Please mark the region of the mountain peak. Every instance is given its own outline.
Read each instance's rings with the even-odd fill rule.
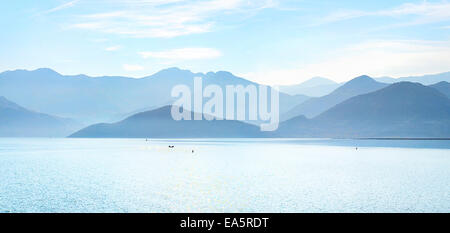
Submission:
[[[167,71],[165,72],[171,72],[169,71],[174,72],[181,71],[183,70],[177,67],[170,67],[165,69],[164,69],[159,72]]]
[[[37,72],[42,74],[51,75],[49,74],[54,75],[60,75],[59,73],[49,68],[41,68],[37,69],[30,72]]]
[[[194,75],[194,73],[189,70],[184,70],[177,67],[172,67],[170,68],[164,69],[148,77],[190,77]]]
[[[315,76],[317,77],[312,77],[312,78],[305,81],[297,85],[300,85],[304,87],[314,87],[322,85],[330,85],[337,84],[337,83],[329,79],[323,77]]]
[[[338,84],[334,81],[323,77],[317,76],[315,76],[302,82],[297,84],[287,85],[288,86],[297,86],[308,87],[312,87],[322,85]]]
[[[362,75],[360,76],[359,76],[347,82],[347,83],[356,82],[369,82],[367,81],[373,82],[377,82],[374,79],[367,75]]]
[[[347,82],[336,90],[333,92],[336,93],[352,91],[356,91],[353,95],[357,95],[380,89],[387,86],[387,84],[378,82],[372,78],[366,75],[362,75],[355,78]]]
[[[394,83],[386,87],[387,91],[389,89],[412,89],[410,90],[417,89],[422,89],[422,91],[424,87],[428,87],[422,84],[417,82],[403,81],[401,82]],[[428,88],[426,89],[430,90],[433,88]]]
[[[402,81],[397,83],[392,84],[385,88],[381,90],[379,90],[379,92],[384,94],[389,93],[393,96],[396,95],[397,97],[402,96],[407,96],[410,98],[414,98],[421,95],[427,95],[433,94],[437,96],[445,96],[445,95],[434,88],[422,85],[422,84],[415,82]]]
[[[211,71],[206,74],[209,77],[216,77],[231,78],[235,77],[231,72],[225,71],[221,71],[213,72]]]
[[[219,71],[215,73],[218,75],[233,76],[234,76],[231,72],[225,71]]]
[[[187,72],[191,72],[188,70],[184,70],[177,67],[171,67],[169,68],[163,69],[157,72],[156,74],[163,73],[174,73]]]

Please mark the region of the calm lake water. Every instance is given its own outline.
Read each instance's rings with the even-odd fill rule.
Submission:
[[[450,212],[450,141],[348,140],[281,140],[275,139],[183,140],[107,139],[62,139],[0,138],[0,212],[305,212]],[[170,150],[167,145],[176,145]]]

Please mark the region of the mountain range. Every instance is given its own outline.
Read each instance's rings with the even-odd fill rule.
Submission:
[[[296,106],[291,110],[282,116],[282,120],[287,120],[300,115],[303,115],[309,118],[315,117],[328,109],[341,102],[351,97],[375,91],[387,86],[388,84],[377,82],[368,76],[360,76],[349,81],[335,90],[331,93],[325,96],[321,97],[311,98],[300,104]]]
[[[376,81],[392,84],[392,83],[408,81],[411,82],[415,82],[420,83],[424,85],[431,85],[439,82],[446,81],[448,82],[450,79],[450,72],[445,72],[443,73],[433,74],[418,76],[412,76],[396,78],[388,77],[375,78]]]
[[[241,85],[246,86],[252,84],[259,87],[259,84],[235,76],[229,72],[224,71],[203,73],[195,73],[177,68],[166,69],[149,76],[137,79],[133,78],[115,76],[91,77],[84,75],[69,76],[60,74],[50,69],[43,68],[32,71],[23,70],[7,71],[0,74],[0,94],[28,109],[63,117],[71,118],[83,123],[88,124],[99,122],[109,122],[116,121],[121,116],[125,116],[140,109],[147,109],[171,104],[175,100],[171,96],[171,89],[177,85],[188,85],[192,90],[194,77],[202,77],[204,86],[212,84],[219,85],[223,90],[226,85]],[[296,105],[309,98],[303,95],[291,95],[280,93],[280,112],[286,112]]]
[[[279,89],[282,92],[292,95],[304,95],[312,97],[318,97],[323,96],[329,94],[340,86],[341,84],[335,82],[329,79],[321,77],[314,77],[300,84],[292,85],[280,86]]]
[[[335,90],[324,96],[310,98],[304,95],[291,95],[280,92],[280,112],[282,121],[277,131],[268,133],[260,131],[257,125],[263,121],[256,122],[227,120],[199,121],[174,121],[170,114],[170,107],[174,99],[169,95],[173,86],[180,84],[193,88],[193,77],[202,77],[203,86],[214,84],[223,89],[228,85],[260,85],[224,71],[203,73],[196,73],[176,68],[169,68],[150,76],[138,79],[123,77],[91,77],[83,75],[65,76],[49,69],[7,71],[0,74],[0,95],[6,96],[0,98],[0,137],[60,137],[70,135],[74,137],[163,137],[167,138],[244,137],[450,137],[449,107],[450,83],[442,81],[426,86],[420,83],[406,82],[383,83],[364,75],[339,85]],[[315,78],[300,85],[312,87],[332,84],[324,78]],[[425,83],[422,79],[437,80],[449,78],[443,74],[413,78]],[[247,100],[247,114],[249,105]]]
[[[314,77],[310,79],[299,84],[279,86],[279,90],[283,92],[292,95],[304,95],[312,97],[319,97],[324,96],[329,94],[335,90],[344,83],[338,83],[332,80],[322,77]],[[395,78],[384,76],[386,77],[378,77],[373,79],[378,82],[392,84],[398,82],[407,81],[420,83],[424,85],[429,85],[437,83],[443,81],[450,81],[450,72],[446,72],[444,73],[432,74],[430,75],[414,76]]]
[[[70,137],[79,138],[169,138],[248,138],[261,137],[266,134],[261,133],[259,127],[239,121],[229,120],[214,120],[210,121],[204,120],[199,121],[195,120],[185,120],[176,121],[172,119],[171,112],[171,106],[165,106],[161,108],[136,114],[119,122],[110,124],[103,123],[90,126],[72,134]],[[189,113],[193,119],[193,112]]]
[[[281,124],[278,134],[284,137],[344,137],[348,138],[375,137],[450,137],[450,100],[444,94],[433,88],[418,83],[404,82],[400,82],[370,93],[353,97],[340,103],[314,118],[309,120],[303,116],[296,117]]]
[[[122,121],[112,124],[100,124],[92,125],[75,133],[70,137],[86,137],[90,138],[103,137],[173,138],[238,137],[319,137],[348,138],[377,137],[450,137],[450,100],[442,93],[430,86],[425,86],[418,83],[399,82],[369,93],[352,97],[332,107],[316,117],[309,119],[301,115],[282,123],[276,132],[260,132],[257,127],[242,122],[221,120],[222,121],[175,121],[171,118],[169,106],[154,110],[136,114]],[[358,77],[357,81],[368,79],[366,77]]]

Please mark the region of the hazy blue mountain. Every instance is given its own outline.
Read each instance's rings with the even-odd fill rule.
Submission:
[[[448,82],[443,81],[432,85],[429,86],[432,87],[436,89],[445,95],[449,98],[450,98],[450,83]]]
[[[320,77],[315,77],[296,85],[292,85],[280,86],[280,91],[292,95],[304,95],[312,97],[318,97],[326,95],[330,93],[340,86],[340,84],[328,79]]]
[[[310,79],[299,84],[297,85],[301,85],[305,87],[313,87],[323,85],[338,84],[332,80],[326,78],[320,77],[314,77]]]
[[[136,110],[131,112],[118,114],[111,117],[109,122],[117,122],[125,119],[133,115],[143,112],[154,110],[159,108],[162,106],[151,106],[151,107],[139,109]],[[165,106],[170,105],[172,101],[170,101],[163,106]]]
[[[418,83],[404,82],[396,83],[377,91],[351,98],[335,106],[318,116],[310,120],[301,117],[297,117],[281,124],[279,133],[288,137],[298,136],[311,137],[422,137],[450,137],[450,100],[444,95],[433,88],[422,85]]]
[[[176,121],[172,119],[171,112],[171,106],[166,106],[155,110],[139,113],[119,122],[110,124],[96,124],[83,129],[71,135],[70,137],[104,138],[220,138],[261,137],[261,133],[259,127],[237,121],[217,120],[210,121],[204,120],[199,121],[191,120],[186,120]]]
[[[63,137],[68,135],[81,127],[82,126],[72,120],[53,116],[28,110],[0,96],[0,137]]]
[[[220,86],[225,94],[225,89],[226,85],[243,85],[244,87],[248,85],[252,85],[259,86],[260,84],[246,80],[246,79],[234,76],[232,73],[224,71],[220,71],[215,73],[213,72],[209,72],[204,76],[203,83],[204,86],[214,84]],[[279,96],[280,114],[281,115],[289,111],[297,105],[306,101],[310,97],[303,95],[292,95],[286,94],[282,92],[279,92]],[[260,121],[253,122],[247,121],[245,122],[259,124]],[[248,100],[246,104],[247,108],[249,105]],[[236,108],[234,112],[237,112]],[[268,103],[271,104],[270,100]],[[225,100],[225,95],[223,99]],[[207,100],[205,98],[205,103]]]
[[[300,115],[303,115],[309,118],[315,117],[325,111],[339,103],[345,100],[355,96],[371,92],[378,90],[387,86],[388,84],[377,82],[373,79],[368,76],[360,76],[353,79],[338,88],[330,94],[322,97],[311,98],[293,108],[293,109],[282,116],[282,120],[287,120]]]
[[[389,77],[385,76],[387,77],[383,77],[373,78],[373,79],[379,82],[391,84],[399,81],[395,78]]]
[[[388,83],[392,83],[408,81],[411,82],[416,82],[420,83],[424,85],[429,85],[437,83],[443,81],[450,82],[450,72],[444,72],[446,73],[433,74],[429,75],[417,76],[411,76],[407,77],[395,78],[386,77],[375,79],[378,81]]]
[[[203,77],[203,85],[216,84],[224,88],[227,85],[240,85],[257,84],[223,71],[204,73],[194,73],[188,70],[183,70],[176,68],[169,68],[146,77],[137,79],[133,78],[108,76],[102,77],[89,77],[85,75],[67,76],[62,75],[50,69],[40,69],[32,71],[20,70],[4,72],[0,74],[0,93],[9,99],[27,108],[55,115],[77,119],[87,123],[102,122],[108,122],[115,119],[119,116],[142,109],[147,109],[151,107],[160,107],[172,103],[173,99],[170,95],[172,87],[181,84],[193,87],[193,77]],[[285,112],[307,99],[307,96],[291,96],[284,93],[280,94],[281,112]]]
[[[49,69],[39,69],[32,71],[20,70],[4,72],[0,74],[0,92],[9,99],[27,108],[60,116],[82,119],[88,122],[100,119],[104,119],[113,114],[124,111],[135,106],[140,106],[150,94],[142,91],[141,85],[133,79],[122,77],[103,77],[93,78],[82,75],[74,76],[64,76]],[[143,97],[135,102],[128,102],[135,95]]]

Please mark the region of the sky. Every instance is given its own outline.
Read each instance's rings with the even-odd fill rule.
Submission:
[[[116,75],[140,78],[166,68],[177,67],[195,72],[204,72],[224,70],[253,81],[271,85],[286,85],[300,83],[312,77],[319,76],[342,82],[363,74],[375,77],[399,77],[437,73],[450,71],[450,1],[414,1],[388,0],[368,1],[346,0],[182,0],[18,0],[3,2],[0,6],[0,71],[22,69],[51,68],[62,74],[85,74],[93,76]]]

